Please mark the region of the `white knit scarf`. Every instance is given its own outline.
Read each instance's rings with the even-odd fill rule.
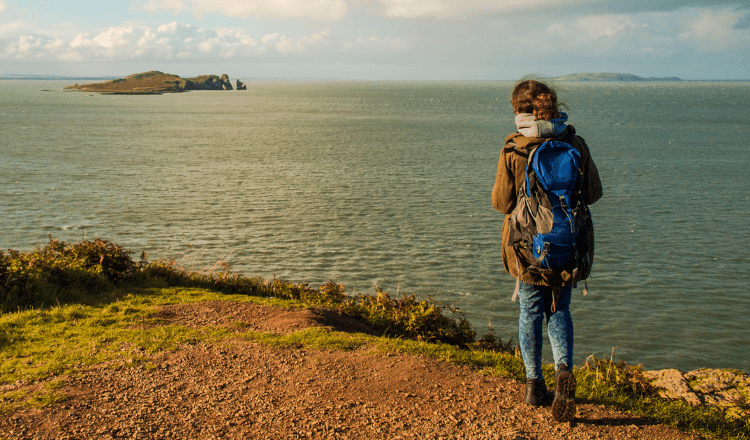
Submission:
[[[535,120],[534,115],[529,113],[523,113],[516,115],[515,122],[519,133],[527,137],[531,137],[548,138],[555,137],[564,132],[567,127],[566,124],[568,117],[567,113],[561,112],[561,117],[547,121],[548,120]]]

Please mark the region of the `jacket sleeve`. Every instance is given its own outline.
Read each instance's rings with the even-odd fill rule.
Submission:
[[[583,187],[585,190],[585,201],[588,206],[598,201],[602,197],[603,191],[597,167],[591,157],[588,147],[582,138],[577,137],[584,146],[587,153],[585,156],[583,166],[583,172],[584,176]]]
[[[516,205],[516,197],[515,178],[511,169],[512,164],[508,163],[508,155],[506,154],[507,148],[504,148],[501,153],[498,165],[495,183],[492,192],[492,201],[495,209],[505,214],[510,214]]]

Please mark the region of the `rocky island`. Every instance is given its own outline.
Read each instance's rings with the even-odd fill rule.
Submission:
[[[65,89],[95,92],[106,94],[152,94],[175,93],[193,90],[234,90],[227,74],[218,75],[203,75],[192,78],[182,78],[176,75],[155,71],[149,71],[127,76],[123,78],[97,83],[67,86]],[[245,84],[237,80],[237,90],[246,90]]]
[[[648,81],[682,81],[682,79],[677,77],[668,77],[660,78],[650,77],[646,78],[631,74],[611,73],[577,73],[554,78],[551,78],[556,81],[627,81],[631,82]]]

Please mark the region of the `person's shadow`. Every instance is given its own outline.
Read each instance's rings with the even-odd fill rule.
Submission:
[[[640,426],[646,426],[657,425],[658,421],[654,419],[643,417],[629,416],[631,417],[624,417],[618,418],[614,417],[592,418],[583,418],[577,417],[571,422],[571,426],[578,424],[614,426],[623,426],[627,425]],[[577,398],[575,402],[585,404],[595,404],[598,402]]]

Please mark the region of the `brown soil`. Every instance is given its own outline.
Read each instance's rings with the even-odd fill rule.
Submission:
[[[653,420],[635,417],[581,400],[575,423],[558,424],[551,421],[549,408],[537,408],[522,404],[524,385],[508,379],[480,374],[472,369],[422,357],[380,353],[369,348],[349,352],[287,348],[279,349],[237,339],[214,345],[200,343],[149,356],[149,363],[157,367],[98,365],[64,379],[62,391],[70,399],[41,409],[18,411],[0,416],[0,439],[280,439],[297,438],[354,439],[623,439],[685,439],[700,438],[656,424]],[[158,315],[165,320],[193,327],[217,325],[240,331],[255,330],[285,334],[311,326],[322,326],[341,331],[367,331],[361,324],[327,311],[273,308],[259,305],[218,302],[164,306]]]

